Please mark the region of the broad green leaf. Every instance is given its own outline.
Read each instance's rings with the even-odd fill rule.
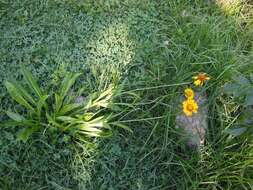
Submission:
[[[103,122],[103,128],[111,130],[111,126],[106,122]]]
[[[83,105],[79,103],[72,103],[74,104],[69,104],[65,105],[60,109],[59,114],[59,115],[63,115],[76,109],[81,107]]]
[[[95,114],[91,112],[86,112],[88,113],[84,113],[82,118],[83,118],[84,121],[89,121],[93,118],[91,117],[94,117]]]
[[[113,87],[112,87],[108,88],[108,89],[101,93],[97,99],[98,100],[104,99],[104,98],[108,100],[110,99],[113,93]]]
[[[25,120],[25,118],[21,115],[20,114],[9,111],[6,111],[6,114],[13,120],[17,122],[20,122]]]
[[[112,98],[113,93],[113,89],[112,87],[108,89],[100,94],[98,98],[95,100],[93,104],[98,107],[102,107],[107,108],[110,103],[111,98]]]
[[[11,120],[9,121],[5,121],[0,123],[0,127],[14,127],[22,125],[22,123],[20,122],[15,121]]]
[[[101,133],[90,132],[82,131],[78,131],[78,133],[88,135],[86,136],[95,137],[101,137]]]
[[[49,123],[50,123],[55,127],[63,129],[64,126],[63,126],[55,121],[47,112],[46,115],[46,116]]]
[[[33,107],[28,103],[17,89],[13,84],[7,81],[6,80],[5,85],[7,89],[7,90],[13,99],[18,102],[18,103],[22,105],[28,109],[32,111],[34,111]]]
[[[36,104],[36,102],[32,96],[27,92],[28,91],[16,82],[12,82],[12,83],[16,88],[22,95],[26,100],[34,105]]]
[[[39,118],[40,121],[41,115],[41,111],[43,107],[47,108],[46,100],[48,99],[49,95],[45,95],[43,96],[39,99],[39,100],[37,104],[37,114]]]
[[[89,109],[92,108],[92,100],[91,96],[87,98],[85,102],[85,109]]]
[[[97,117],[88,122],[88,123],[92,124],[93,123],[102,122],[100,121],[105,121],[105,116],[101,116]]]
[[[29,120],[23,119],[25,120],[19,121],[13,121],[15,120],[1,122],[0,125],[2,127],[14,127],[19,126],[23,127],[24,126],[29,126],[31,127],[35,125],[34,122],[35,121]]]
[[[253,104],[253,90],[251,90],[246,96],[244,104],[244,106],[252,106]]]
[[[89,132],[93,132],[97,133],[102,132],[102,130],[98,128],[91,126],[90,126],[86,124],[82,124],[75,127],[78,128],[80,130]]]
[[[98,122],[91,122],[87,123],[87,126],[91,127],[102,128],[104,127],[104,122],[102,121]]]
[[[60,110],[62,106],[63,99],[56,93],[55,94],[55,111],[57,114]]]
[[[95,103],[97,104],[94,104],[94,106],[106,108],[108,108],[110,104],[110,102],[108,102],[104,100],[105,101],[100,101]]]
[[[81,94],[85,91],[86,87],[83,87],[79,89],[76,93],[76,95],[77,97],[83,95]]]
[[[84,108],[89,109],[90,109],[94,107],[101,107],[108,108],[109,104],[110,105],[113,93],[113,89],[111,86],[110,88],[99,94],[99,95],[98,97],[98,93],[93,93],[93,94],[89,96],[88,101],[86,103],[86,107]]]
[[[247,129],[246,127],[243,127],[239,128],[227,129],[225,132],[233,136],[239,136],[243,134]]]
[[[68,92],[75,82],[77,78],[81,75],[80,73],[76,73],[74,74],[69,74],[63,79],[60,89],[60,96],[64,99]]]
[[[23,67],[22,68],[22,72],[28,84],[30,89],[34,91],[36,95],[40,98],[42,98],[43,94],[37,83],[35,79],[30,72]]]
[[[34,127],[30,127],[21,129],[18,133],[17,135],[17,139],[22,141],[25,142],[26,142],[31,135],[36,131],[38,130],[38,127],[36,126]]]
[[[65,122],[76,122],[77,120],[77,119],[72,117],[66,116],[61,116],[57,117],[57,121],[58,120]]]

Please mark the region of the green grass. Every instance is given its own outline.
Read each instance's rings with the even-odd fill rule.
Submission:
[[[64,0],[26,1],[18,0],[16,1],[0,1],[0,110],[0,119],[5,120],[4,110],[15,107],[3,85],[4,80],[14,78],[21,80],[20,66],[25,64],[40,80],[41,85],[52,84],[56,85],[68,71],[77,71],[83,73],[76,87],[85,87],[87,95],[95,91],[107,88],[110,84],[123,86],[123,95],[117,99],[119,103],[129,103],[133,106],[125,111],[120,119],[133,130],[133,134],[115,129],[113,137],[105,139],[90,139],[85,142],[68,144],[59,140],[56,144],[39,134],[25,143],[15,141],[14,129],[0,128],[0,189],[37,189],[45,189],[134,190],[201,189],[220,190],[253,189],[253,148],[252,139],[231,138],[223,131],[232,124],[234,119],[227,109],[230,105],[228,99],[222,95],[221,86],[231,78],[235,70],[248,74],[253,72],[252,34],[253,30],[252,8],[242,1],[241,8],[229,15],[220,7],[210,1],[166,0],[155,1],[115,0],[93,1]],[[200,154],[187,150],[175,126],[174,120],[180,106],[177,97],[181,95],[186,83],[191,82],[191,76],[200,71],[205,71],[211,75],[212,79],[206,88],[209,99],[209,129],[205,146]],[[136,98],[128,96],[125,92],[135,93]]]

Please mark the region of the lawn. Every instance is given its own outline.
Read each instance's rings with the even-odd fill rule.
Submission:
[[[71,190],[185,190],[205,189],[216,190],[245,190],[253,189],[253,145],[252,136],[234,137],[225,132],[236,122],[236,116],[241,109],[239,102],[230,96],[225,95],[222,89],[225,83],[229,81],[236,75],[241,74],[248,76],[253,72],[253,6],[251,1],[239,0],[231,4],[225,1],[197,0],[29,0],[0,0],[0,121],[8,120],[5,110],[21,110],[15,101],[11,99],[4,84],[6,80],[16,80],[24,84],[21,67],[28,69],[38,80],[39,85],[45,89],[49,86],[56,88],[68,72],[77,72],[82,74],[73,87],[77,89],[82,88],[84,98],[95,92],[102,92],[112,86],[121,90],[114,103],[122,108],[117,112],[117,120],[130,128],[131,132],[115,126],[110,137],[102,138],[87,137],[83,140],[67,140],[60,136],[48,136],[43,130],[33,135],[25,142],[17,140],[18,127],[0,127],[0,189],[7,190]],[[208,130],[204,147],[199,151],[192,151],[187,148],[180,132],[175,126],[175,119],[181,109],[180,97],[185,89],[192,81],[192,77],[200,72],[208,73],[212,79],[202,88],[208,93]]]

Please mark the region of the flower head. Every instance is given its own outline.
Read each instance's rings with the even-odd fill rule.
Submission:
[[[194,84],[197,86],[203,86],[204,82],[211,79],[210,78],[209,75],[208,77],[206,73],[199,73],[198,75],[193,77],[194,81]]]
[[[190,88],[186,88],[184,92],[186,98],[189,99],[193,99],[194,97],[194,91]]]
[[[198,111],[198,106],[195,100],[193,99],[188,99],[184,101],[183,102],[183,112],[184,112],[186,116],[191,116],[194,114],[192,113],[197,113]]]

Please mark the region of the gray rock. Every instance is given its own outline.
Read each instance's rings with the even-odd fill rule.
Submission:
[[[187,140],[187,146],[192,149],[195,150],[199,150],[204,143],[205,139],[205,135],[208,127],[207,113],[208,115],[207,98],[205,94],[206,93],[201,93],[195,92],[195,100],[198,104],[199,108],[197,113],[193,114],[193,116],[189,117],[185,115],[185,114],[181,112],[176,118],[176,128],[180,128],[182,132],[182,138],[186,138]]]

